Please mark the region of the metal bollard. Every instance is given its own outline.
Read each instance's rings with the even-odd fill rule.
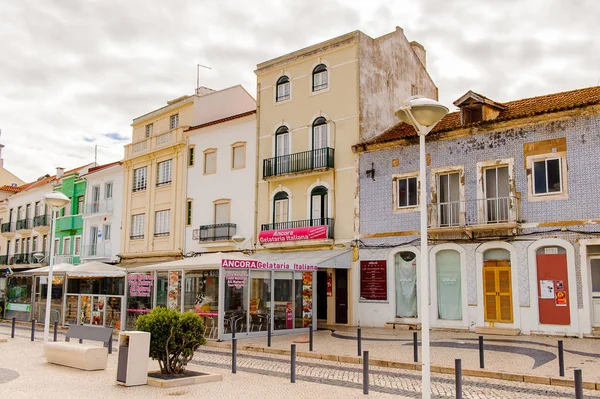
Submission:
[[[270,347],[271,347],[272,333],[271,329],[271,325],[270,320],[267,324],[267,346]]]
[[[362,351],[361,338],[361,329],[359,326],[357,329],[357,348],[358,356],[361,356]]]
[[[57,340],[57,335],[58,323],[56,320],[54,323],[54,328],[53,339],[55,343]]]
[[[16,322],[16,317],[13,317],[12,320],[11,334],[11,338],[14,338],[15,334]]]
[[[364,351],[363,354],[363,394],[368,394],[369,392],[369,369],[368,365],[369,361],[369,351]]]
[[[232,340],[236,339],[235,338],[236,328],[236,321],[238,321],[234,319],[233,318],[231,323],[232,323],[231,327],[232,331]]]
[[[295,383],[296,381],[296,344],[291,344],[291,372],[290,377],[291,383]]]
[[[237,371],[237,339],[233,338],[235,339],[232,339],[232,372],[234,375]]]
[[[309,325],[309,351],[312,352],[313,350],[313,330],[312,325]]]
[[[31,324],[32,322],[31,329],[31,341],[34,341],[35,337],[35,319],[32,319]]]
[[[479,336],[479,352],[480,368],[483,369],[484,367],[484,345],[483,336]]]
[[[581,369],[575,369],[574,372],[575,392],[575,398],[578,399],[584,399],[583,392],[582,377],[582,373]]]
[[[461,359],[455,359],[455,381],[456,395],[456,399],[462,399],[462,368]]]
[[[559,371],[559,375],[562,377],[566,376],[565,375],[564,364],[564,360],[563,341],[559,339],[558,344],[558,351]]]
[[[418,362],[418,338],[416,330],[414,333],[413,331],[413,358],[415,363]]]

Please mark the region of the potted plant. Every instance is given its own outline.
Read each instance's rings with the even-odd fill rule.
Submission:
[[[158,361],[161,375],[174,376],[183,375],[187,364],[192,358],[196,350],[206,342],[204,335],[205,329],[203,321],[197,314],[190,312],[181,313],[176,310],[162,307],[156,307],[149,313],[140,316],[136,322],[136,330],[148,332],[151,334],[150,347],[150,357]]]

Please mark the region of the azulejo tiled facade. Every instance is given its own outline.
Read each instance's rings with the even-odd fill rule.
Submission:
[[[406,312],[406,297],[418,295],[416,282],[420,271],[415,258],[413,273],[398,259],[401,252],[419,252],[419,200],[426,199],[428,212],[430,307],[432,326],[471,329],[489,327],[525,333],[537,332],[584,335],[600,324],[592,280],[600,278],[600,268],[595,257],[600,254],[600,225],[597,196],[600,186],[597,177],[600,138],[600,89],[591,88],[500,104],[471,91],[455,103],[460,110],[447,115],[426,139],[427,164],[426,195],[420,194],[418,140],[409,127],[401,123],[354,147],[360,157],[360,239],[357,243],[361,260],[387,260],[387,303],[383,304],[360,300],[358,306],[359,317],[364,325],[381,325],[391,322],[417,322],[418,312]],[[375,168],[375,179],[364,172]]]

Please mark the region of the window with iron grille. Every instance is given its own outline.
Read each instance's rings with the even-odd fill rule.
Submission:
[[[187,204],[186,221],[186,225],[190,226],[192,223],[192,201],[188,199]]]
[[[155,223],[154,236],[168,236],[170,232],[170,210],[164,210],[162,211],[157,211],[155,214]]]
[[[195,161],[194,157],[195,151],[195,147],[189,147],[188,152],[188,166],[194,166],[194,161]]]
[[[166,160],[168,161],[159,162],[157,166],[158,171],[157,176],[157,186],[165,185],[171,183],[171,168],[172,160]]]
[[[276,86],[276,101],[278,102],[282,101],[287,100],[290,98],[290,81],[288,77],[287,76],[283,76],[278,79]]]
[[[145,126],[145,137],[147,138],[151,136],[153,132],[153,124],[149,124]]]
[[[170,116],[170,129],[174,129],[178,127],[179,119],[178,114],[175,114]]]
[[[313,71],[313,92],[314,92],[326,89],[328,86],[328,74],[327,67],[323,64],[319,64]]]
[[[139,214],[135,215],[132,215],[131,239],[143,239],[144,237],[144,214]]]
[[[134,170],[133,183],[133,190],[134,192],[144,190],[146,189],[147,177],[147,167],[142,167]]]

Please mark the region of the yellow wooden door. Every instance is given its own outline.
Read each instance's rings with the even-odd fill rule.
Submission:
[[[512,290],[510,262],[506,261],[485,261],[483,271],[484,305],[484,320],[488,322],[495,322],[512,323],[513,319],[512,308]]]

